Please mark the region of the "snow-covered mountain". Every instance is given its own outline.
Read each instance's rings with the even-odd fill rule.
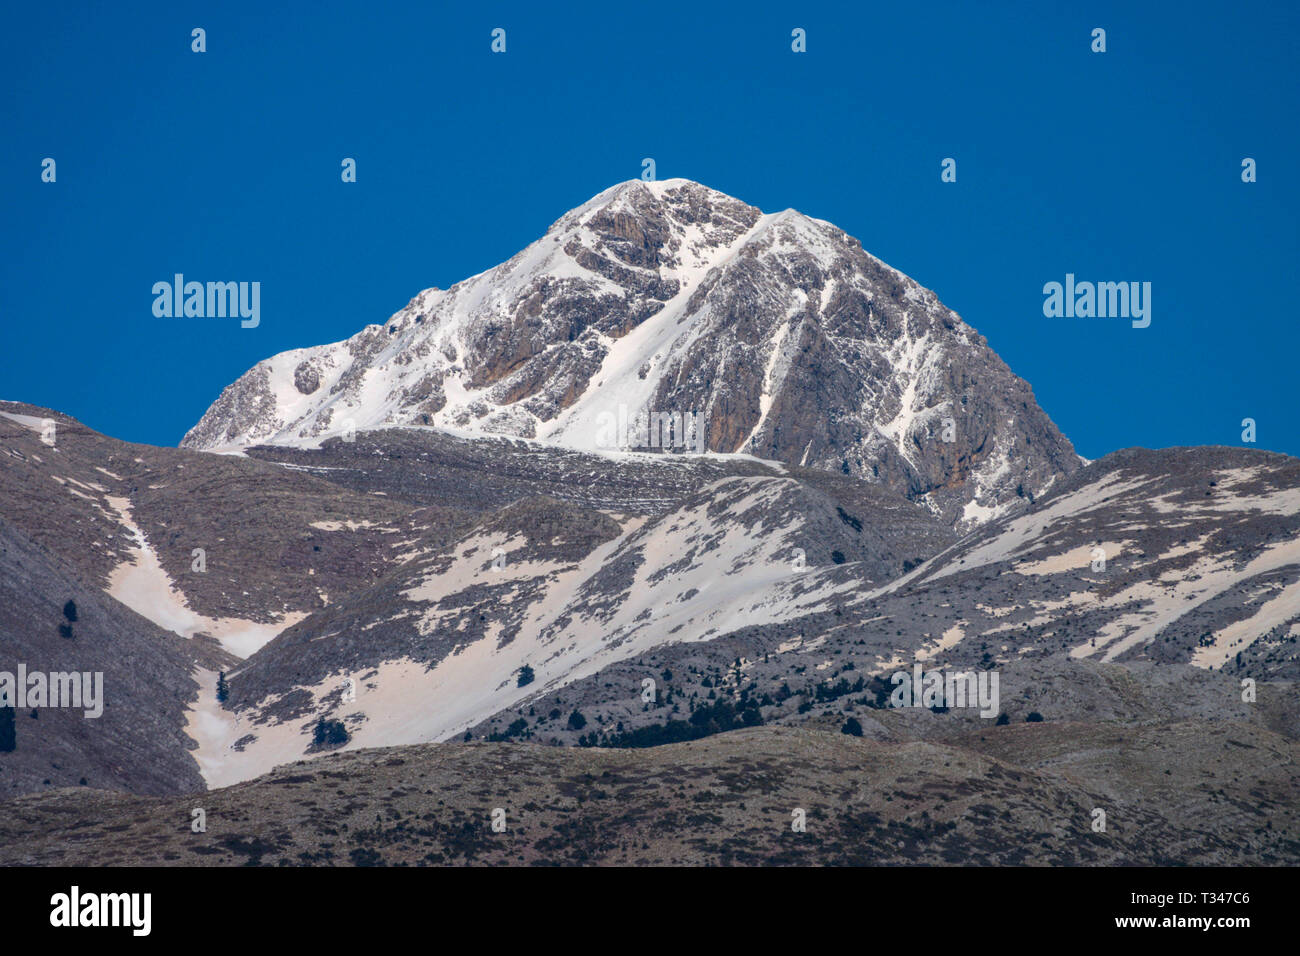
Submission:
[[[1171,757],[1146,743],[1157,721],[1181,741],[1176,763],[1195,769],[1159,798],[1188,847],[1203,844],[1204,783],[1231,772],[1250,806],[1293,806],[1296,777],[1283,769],[1261,803],[1258,767],[1287,766],[1300,726],[1293,681],[1300,672],[1300,462],[1281,454],[1217,447],[1118,451],[1085,465],[986,343],[928,292],[871,257],[835,227],[789,212],[771,216],[691,182],[621,184],[567,215],[514,260],[445,291],[426,291],[391,320],[342,343],[273,356],[230,386],[178,450],[120,443],[48,408],[0,402],[0,669],[102,670],[111,707],[103,722],[0,712],[0,797],[71,785],[165,793],[238,784],[304,759],[351,750],[463,743],[628,749],[762,729],[755,748],[789,733],[859,733],[891,746],[968,744],[1004,755],[1007,740],[1029,740],[1055,767],[1058,741],[1090,761],[1124,735],[1124,769],[1097,771],[1127,794],[1168,786]],[[998,717],[965,706],[894,708],[891,675],[913,667],[998,675]],[[686,453],[669,455],[636,435],[648,412],[665,412]],[[1260,842],[1260,857],[1294,860],[1293,826]],[[1254,809],[1223,831],[1239,841],[1259,832]],[[1050,815],[1061,802],[1056,791],[1034,798]],[[1166,841],[1125,851],[1164,854]]]
[[[1081,464],[1069,443],[983,338],[919,284],[865,252],[859,242],[831,224],[788,210],[772,215],[689,180],[616,184],[560,218],[545,235],[505,263],[444,290],[426,289],[382,325],[369,325],[347,341],[286,352],[260,362],[225,390],[181,444],[210,451],[268,443],[311,447],[330,435],[390,425],[428,426],[469,435],[509,435],[585,450],[667,446],[752,456],[863,477],[918,499],[949,523],[965,529],[1038,495]]]

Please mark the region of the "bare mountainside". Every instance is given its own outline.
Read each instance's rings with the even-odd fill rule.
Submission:
[[[289,351],[261,362],[226,389],[181,444],[188,448],[221,449],[261,443],[311,445],[330,435],[387,425],[435,426],[475,435],[510,435],[586,450],[668,445],[755,456],[860,477],[917,499],[951,525],[967,528],[1045,490],[1080,466],[1072,447],[983,338],[919,284],[865,252],[859,242],[831,224],[790,210],[772,215],[691,181],[620,183],[564,215],[541,238],[505,263],[451,287],[424,291],[382,325],[370,325],[344,342]]]
[[[1093,463],[961,539],[925,507],[882,485],[839,473],[740,456],[576,450],[521,437],[452,435],[428,428],[379,428],[305,447],[267,444],[234,456],[124,444],[41,408],[7,404],[0,411],[0,479],[13,502],[13,546],[35,549],[41,559],[9,563],[15,608],[33,607],[1,620],[0,648],[59,664],[58,606],[71,596],[85,609],[75,635],[96,638],[96,653],[156,657],[158,696],[110,668],[111,684],[131,702],[124,731],[139,738],[106,776],[87,726],[45,721],[38,739],[19,721],[19,750],[0,758],[11,793],[79,784],[161,792],[249,781],[281,765],[335,751],[464,739],[632,749],[713,735],[733,727],[858,727],[867,739],[944,741],[992,724],[968,709],[891,710],[888,676],[914,665],[1000,674],[1002,719],[1099,722],[1131,730],[1170,720],[1239,724],[1295,738],[1300,518],[1300,464],[1289,457],[1239,449],[1124,450]],[[55,444],[42,442],[40,422],[57,420]],[[216,700],[217,671],[228,672],[228,699]],[[193,569],[193,548],[206,549],[207,570]],[[1245,700],[1241,679],[1256,681],[1256,700]]]
[[[473,513],[450,505],[417,507],[363,491],[352,491],[290,467],[272,465],[237,456],[220,456],[123,442],[98,433],[67,416],[34,406],[0,401],[0,493],[6,502],[4,517],[38,543],[71,564],[86,583],[102,589],[157,623],[186,637],[205,634],[218,640],[237,657],[246,657],[289,621],[328,604],[331,596],[366,587],[413,549],[432,545],[472,520]],[[41,439],[43,421],[55,423],[52,444]]]
[[[0,736],[0,800],[34,790],[77,786],[160,794],[200,789],[204,782],[188,749],[193,744],[183,733],[185,709],[200,691],[191,674],[200,666],[223,666],[210,647],[163,630],[80,578],[74,567],[42,547],[5,519],[0,517],[0,671],[15,675],[21,665],[29,673],[101,674],[99,683],[77,680],[90,694],[72,708],[1,707]]]
[[[509,703],[519,653],[533,660],[540,635],[553,644],[581,614],[585,636],[546,669],[558,682],[662,640],[693,639],[731,626],[714,606],[724,579],[733,604],[774,605],[761,589],[772,574],[758,558],[779,548],[786,562],[853,560],[884,581],[950,543],[953,534],[923,509],[884,488],[805,468],[794,478],[781,465],[728,456],[614,455],[528,447],[514,439],[455,439],[418,429],[375,432],[291,460],[273,461],[119,443],[49,409],[5,402],[0,407],[0,478],[14,541],[69,578],[68,584],[34,561],[12,561],[5,583],[18,597],[0,624],[0,671],[54,662],[113,660],[107,675],[110,707],[128,699],[151,717],[125,726],[138,737],[112,778],[113,785],[150,790],[193,787],[199,767],[209,781],[244,778],[301,756],[310,744],[285,718],[315,711],[318,684],[378,667],[405,675],[387,716],[373,712],[367,734],[378,744],[426,741],[447,728],[480,721]],[[19,724],[17,756],[3,756],[8,788],[22,791],[89,781],[104,786],[89,732],[96,727],[48,716],[37,736]],[[446,658],[462,667],[480,657],[487,670],[462,672],[430,711],[420,669]],[[674,637],[637,619],[676,584],[682,626]],[[728,498],[710,499],[711,487],[752,488],[774,507],[726,514]],[[728,566],[705,543],[672,539],[689,524],[733,535]],[[75,632],[94,647],[59,638],[60,606],[73,597],[85,610]],[[130,677],[133,655],[167,671],[153,680],[157,698]],[[647,556],[658,580],[642,591],[620,591]],[[265,698],[277,719],[245,726],[236,713]],[[310,617],[311,623],[255,662],[249,658],[278,634]],[[180,770],[155,779],[158,747],[171,748]],[[623,605],[624,629],[601,634],[600,614]],[[695,567],[693,584],[683,582],[687,567],[651,550],[668,544]],[[230,673],[231,700],[222,708],[214,698],[219,671]],[[615,568],[602,571],[600,547],[619,551]]]
[[[103,715],[85,720],[82,708],[20,707],[14,712],[12,735],[1,726],[0,786],[3,795],[75,784],[156,793],[202,788],[191,724],[197,702],[211,698],[217,673],[231,669],[282,629],[343,593],[363,589],[413,551],[438,545],[474,520],[473,513],[452,507],[418,506],[344,488],[289,468],[246,459],[124,443],[97,433],[67,416],[35,406],[4,402],[0,404],[0,499],[0,674],[103,674]]]
[[[1124,451],[1094,462],[1043,498],[951,545],[908,518],[906,501],[888,502],[874,485],[874,498],[841,496],[775,471],[748,472],[681,491],[678,507],[644,516],[595,515],[573,504],[535,496],[493,513],[451,546],[413,560],[374,587],[286,629],[234,674],[225,737],[209,780],[231,783],[309,750],[317,719],[340,720],[357,746],[486,735],[559,744],[636,745],[680,738],[709,727],[725,704],[737,720],[790,724],[876,706],[884,677],[912,666],[1000,671],[1003,712],[1063,719],[1106,713],[1118,721],[1139,719],[1119,684],[1097,683],[1089,662],[1120,662],[1147,669],[1133,679],[1152,688],[1174,684],[1161,698],[1167,712],[1202,718],[1246,719],[1239,678],[1289,687],[1298,675],[1300,464],[1286,456],[1223,448]],[[297,468],[341,468],[351,483],[390,432],[373,432],[354,450],[332,445],[291,455]],[[385,485],[401,486],[403,473],[423,474],[428,460],[407,443],[383,469]],[[1270,727],[1296,727],[1296,711],[1275,713]],[[1205,672],[1235,676],[1215,685],[1199,682]],[[646,679],[657,685],[652,703],[641,697]],[[572,500],[584,493],[567,481],[563,493]]]

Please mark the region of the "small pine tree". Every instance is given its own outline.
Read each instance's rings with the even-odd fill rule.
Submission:
[[[533,682],[535,678],[534,670],[528,665],[524,665],[518,670],[517,687],[523,687]]]
[[[229,694],[228,684],[223,671],[219,673],[216,689],[216,697],[218,702],[223,704],[228,700]]]
[[[63,613],[68,622],[73,623],[77,622],[77,609],[74,601],[70,599],[64,604]]]
[[[575,709],[568,718],[568,728],[571,730],[581,730],[585,727],[587,722],[585,718],[579,711]]]
[[[859,737],[863,737],[863,729],[859,721],[851,715],[840,729],[843,734]]]

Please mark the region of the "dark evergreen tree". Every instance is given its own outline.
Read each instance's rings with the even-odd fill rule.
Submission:
[[[863,729],[859,721],[851,715],[840,729],[843,734],[859,737],[863,737]]]
[[[314,744],[319,747],[326,746],[337,746],[347,743],[350,738],[345,725],[337,720],[327,720],[322,716],[318,721],[314,731]]]
[[[533,682],[535,678],[533,669],[528,665],[524,665],[518,670],[517,687],[523,687]]]
[[[15,708],[11,706],[0,706],[0,752],[13,752],[16,748]]]
[[[68,622],[73,623],[77,622],[77,609],[74,601],[70,599],[64,604],[63,613]]]
[[[224,703],[228,700],[229,694],[228,685],[225,678],[224,672],[220,671],[216,687],[216,697],[219,703]]]

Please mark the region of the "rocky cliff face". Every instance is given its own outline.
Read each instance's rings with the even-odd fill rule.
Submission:
[[[860,243],[833,225],[789,210],[772,215],[691,181],[618,184],[562,217],[538,240],[507,262],[445,290],[426,289],[383,325],[371,325],[344,342],[287,352],[263,361],[227,388],[181,444],[206,450],[263,443],[313,445],[330,436],[387,425],[428,426],[475,435],[511,435],[583,450],[645,448],[738,453],[865,478],[903,493],[963,530],[1036,496],[1081,464],[1071,445],[1036,404],[1030,387],[1010,371],[980,336],[927,290],[864,251]]]

